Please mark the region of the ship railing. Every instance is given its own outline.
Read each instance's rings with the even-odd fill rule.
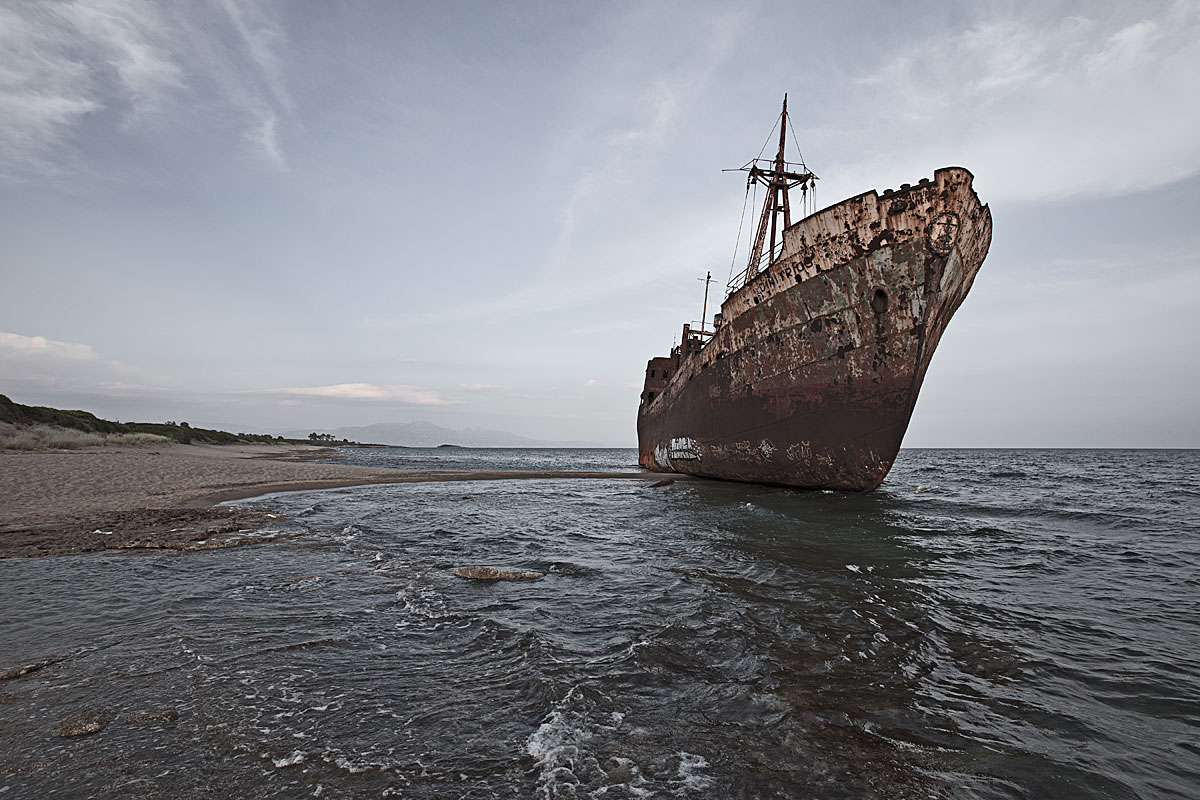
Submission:
[[[763,254],[754,264],[748,265],[746,269],[734,277],[727,285],[727,297],[751,281],[759,274],[769,268],[782,253],[783,245],[782,239],[776,246]]]

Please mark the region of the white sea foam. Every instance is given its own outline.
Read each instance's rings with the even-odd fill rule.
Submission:
[[[393,765],[388,763],[367,761],[363,762],[353,760],[342,753],[332,750],[327,750],[320,756],[325,762],[336,766],[352,774],[364,773],[371,769],[389,770]]]
[[[450,615],[443,597],[430,586],[420,586],[408,585],[399,590],[396,595],[397,599],[403,603],[406,610],[416,615],[430,619],[443,619]]]
[[[599,764],[585,747],[592,736],[585,725],[585,713],[572,708],[584,698],[576,685],[557,703],[538,728],[527,740],[526,749],[539,769],[537,796],[547,800],[573,793],[583,783],[577,772],[599,772]]]
[[[711,777],[701,774],[700,771],[709,767],[709,763],[703,756],[686,752],[678,753],[680,760],[677,772],[679,780],[678,788],[686,792],[701,791],[712,785],[713,781]]]
[[[557,796],[568,786],[577,787],[581,782],[574,770],[583,755],[582,746],[590,736],[577,725],[578,716],[562,709],[551,712],[535,732],[531,734],[526,743],[527,753],[534,759],[539,771],[537,795],[548,799]]]
[[[303,751],[295,750],[290,754],[281,758],[271,760],[275,767],[280,768],[291,766],[300,763],[305,759],[306,755]]]
[[[602,713],[577,684],[552,708],[536,731],[527,738],[526,749],[539,769],[535,797],[547,799],[567,797],[630,797],[637,798],[658,796],[655,785],[658,779],[644,774],[640,765],[631,758],[610,753],[604,743],[610,739],[635,737],[639,730],[644,737],[648,733],[640,728],[625,729],[626,712],[614,711]],[[684,787],[700,786],[707,779],[694,773],[708,764],[689,755],[686,764],[681,761],[679,779],[667,778],[666,786],[677,793]]]

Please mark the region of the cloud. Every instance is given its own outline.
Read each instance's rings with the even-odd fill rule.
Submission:
[[[269,161],[280,167],[286,166],[276,131],[277,118],[274,113],[266,109],[262,114],[259,124],[246,132],[246,138],[256,149],[267,157]]]
[[[0,174],[15,177],[31,173],[54,174],[64,170],[54,152],[67,144],[86,117],[112,107],[124,108],[131,118],[155,113],[165,92],[182,87],[183,72],[172,57],[170,43],[157,8],[147,3],[91,1],[40,6],[34,3],[19,3],[14,7],[0,9],[0,119]]]
[[[48,171],[49,165],[40,158],[45,148],[56,142],[84,116],[97,110],[101,105],[91,96],[92,77],[84,64],[66,58],[63,54],[64,45],[53,36],[53,32],[24,19],[12,8],[0,8],[0,118],[5,121],[0,127],[0,170],[11,173],[21,167],[32,167]]]
[[[249,119],[244,138],[271,163],[281,168],[286,166],[278,135],[279,110],[289,112],[293,107],[278,54],[286,43],[285,34],[261,5],[241,0],[219,0],[219,5],[237,36],[237,51],[243,68],[232,74],[222,68],[223,82],[230,95],[238,99],[238,104]],[[218,54],[217,63],[225,59]]]
[[[284,394],[326,398],[353,400],[390,400],[413,405],[445,405],[451,402],[424,388],[402,385],[387,385],[363,383],[347,383],[321,386],[284,388],[277,391]]]
[[[283,37],[258,6],[252,3],[223,3],[225,14],[237,37],[222,37],[221,26],[212,22],[209,6],[178,5],[166,14],[162,5],[144,0],[73,0],[55,3],[20,2],[0,10],[0,144],[0,177],[15,181],[82,171],[82,152],[90,142],[80,134],[89,118],[101,125],[115,125],[115,135],[126,136],[162,125],[194,125],[197,113],[220,130],[231,118],[239,122],[244,141],[274,165],[284,165],[277,130],[279,115],[291,106],[274,54]]]
[[[14,333],[0,332],[0,358],[14,358],[44,360],[88,361],[100,361],[102,357],[89,345],[56,341],[40,336],[29,337]]]
[[[228,17],[240,40],[251,62],[255,65],[257,75],[277,104],[288,109],[292,104],[283,79],[277,51],[287,41],[280,27],[267,15],[262,7],[243,0],[219,0],[219,4]]]
[[[1200,106],[1194,99],[1200,66],[1200,6],[1180,2],[1162,10],[1129,5],[1133,17],[1048,19],[1028,14],[984,18],[965,30],[940,32],[857,79],[857,109],[869,109],[863,125],[846,120],[825,132],[831,136],[848,137],[846,162],[823,171],[827,183],[838,197],[874,186],[882,189],[929,175],[934,167],[958,163],[975,171],[987,200],[1030,200],[1088,195],[1118,195],[1172,182],[1200,173]]]
[[[0,332],[0,369],[5,385],[33,392],[88,391],[115,395],[142,392],[157,392],[162,390],[160,378],[148,370],[105,357],[88,344],[59,341],[40,336],[29,336],[8,332]]]
[[[81,39],[92,52],[90,60],[100,62],[112,69],[137,113],[150,113],[156,110],[161,97],[167,92],[181,88],[183,84],[183,71],[173,58],[170,32],[155,6],[122,0],[91,0],[63,5],[59,11],[74,44]]]
[[[565,130],[546,158],[542,182],[556,194],[556,237],[547,263],[551,272],[560,274],[574,265],[575,255],[588,244],[580,242],[581,220],[593,220],[621,199],[647,168],[659,170],[663,150],[668,150],[685,113],[703,101],[716,73],[738,52],[737,45],[752,27],[742,10],[704,9],[683,17],[650,5],[636,7],[622,15],[612,15],[606,45],[589,54],[586,61],[589,79],[580,81]],[[668,23],[674,34],[664,39],[659,31]],[[637,55],[653,51],[655,57],[650,62]]]

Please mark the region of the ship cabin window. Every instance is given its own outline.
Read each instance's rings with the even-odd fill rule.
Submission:
[[[651,369],[649,372],[649,377],[654,379],[655,375],[655,369]]]
[[[669,374],[668,370],[664,369],[663,372],[662,377],[663,379],[667,379],[669,375]]]
[[[655,396],[655,392],[649,392],[648,394],[648,398],[647,402],[652,402]]]

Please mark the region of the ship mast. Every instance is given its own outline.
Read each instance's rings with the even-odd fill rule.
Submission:
[[[756,235],[747,266],[744,272],[729,285],[731,290],[738,288],[751,280],[763,268],[764,250],[769,235],[769,247],[766,251],[767,267],[775,255],[779,215],[783,216],[784,230],[791,225],[789,190],[798,186],[805,194],[817,179],[802,162],[798,163],[801,171],[789,171],[790,164],[785,160],[786,136],[788,125],[787,98],[785,93],[780,120],[779,148],[775,159],[767,170],[757,165],[761,159],[756,159],[740,169],[748,172],[747,186],[761,182],[767,189]]]

